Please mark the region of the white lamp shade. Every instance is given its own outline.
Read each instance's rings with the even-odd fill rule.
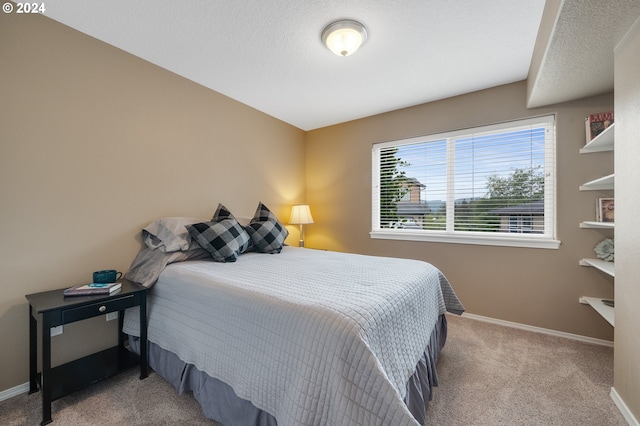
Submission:
[[[313,224],[314,222],[313,218],[311,214],[310,209],[308,205],[294,205],[291,211],[291,215],[289,220],[289,224]]]
[[[322,31],[322,39],[327,48],[339,56],[348,56],[354,53],[367,39],[367,32],[363,25],[356,21],[350,20],[340,20],[330,24]]]

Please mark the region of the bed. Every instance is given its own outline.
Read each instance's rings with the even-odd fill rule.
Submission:
[[[195,241],[198,232],[191,232],[180,249],[165,251],[154,242],[139,254],[127,277],[150,287],[148,298],[149,365],[182,392],[192,391],[207,416],[226,425],[424,425],[426,404],[431,398],[432,387],[437,385],[436,363],[446,339],[446,311],[460,315],[464,309],[444,275],[428,262],[351,254],[284,246],[282,237],[278,251],[268,253],[258,250],[239,252],[233,261],[217,261]],[[139,322],[134,308],[125,314],[124,331],[130,335],[132,349],[136,350]],[[232,216],[221,217],[218,210],[210,223],[228,222]],[[266,217],[257,213],[252,220],[258,222]]]

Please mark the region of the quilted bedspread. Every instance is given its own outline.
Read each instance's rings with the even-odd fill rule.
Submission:
[[[276,417],[278,425],[413,425],[417,423],[403,402],[407,382],[426,347],[438,316],[446,312],[461,313],[464,309],[443,274],[432,265],[421,261],[369,256],[287,247],[279,254],[245,253],[235,263],[218,263],[210,261],[190,261],[168,265],[149,293],[148,310],[148,339],[161,347],[177,354],[179,358],[231,386],[238,395]],[[137,313],[127,312],[123,331],[138,336]]]

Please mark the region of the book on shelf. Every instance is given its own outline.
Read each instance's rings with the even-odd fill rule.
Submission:
[[[614,111],[607,111],[609,112],[604,112],[592,114],[588,115],[585,119],[586,143],[588,143],[597,136],[601,133],[612,124],[614,123]]]
[[[99,295],[107,295],[111,294],[115,292],[121,288],[121,282],[117,282],[115,283],[91,283],[83,285],[71,287],[64,290],[64,296],[76,296]]]

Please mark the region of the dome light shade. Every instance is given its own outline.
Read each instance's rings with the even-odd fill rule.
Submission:
[[[367,39],[367,32],[365,27],[359,22],[352,20],[338,20],[328,25],[322,32],[321,38],[327,48],[339,56],[348,56],[354,53]]]

